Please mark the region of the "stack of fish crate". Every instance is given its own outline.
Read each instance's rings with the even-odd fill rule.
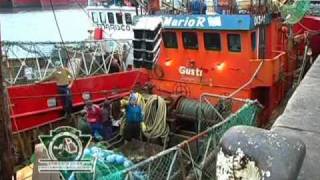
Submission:
[[[133,48],[134,62],[133,60],[134,66],[134,67],[139,68],[141,68],[152,69],[156,62],[159,56],[160,51],[161,37],[161,27],[162,21],[160,17],[141,17],[136,24],[133,29],[134,33]]]

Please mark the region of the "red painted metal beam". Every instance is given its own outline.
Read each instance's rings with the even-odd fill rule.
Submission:
[[[22,85],[15,86],[8,88],[13,131],[18,132],[27,130],[54,122],[60,120],[63,114],[63,112],[59,96],[57,93],[57,88],[54,81],[42,84]],[[97,103],[102,101],[106,98],[117,99],[128,95],[129,93],[136,84],[144,85],[148,80],[147,74],[144,74],[140,71],[127,71],[129,72],[124,72],[107,75],[100,75],[77,79],[71,89],[72,91],[73,103],[74,109],[80,109],[84,103],[81,95],[85,92],[92,94],[93,101]],[[49,107],[48,102],[49,99],[55,99],[57,103],[55,106]]]

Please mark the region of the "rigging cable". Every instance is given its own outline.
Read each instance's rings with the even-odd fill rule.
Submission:
[[[95,24],[95,23],[92,18],[91,18],[89,14],[85,9],[78,1],[79,0],[74,0],[75,3],[76,1],[76,3],[86,15],[91,23],[94,24]],[[114,40],[119,46],[121,44],[113,39],[110,40]],[[114,30],[110,35],[110,36],[114,33],[116,32]],[[102,27],[102,31],[105,33],[104,27],[103,29]],[[121,12],[121,9],[120,10]]]
[[[90,21],[92,21],[93,23],[93,21],[90,17],[90,16],[86,11],[84,7],[77,1],[79,0],[74,0],[75,3],[76,1],[76,3],[85,14],[87,15],[88,19],[90,19]]]
[[[55,22],[59,35],[63,46],[64,46],[64,42],[61,31],[60,26],[59,26],[55,11],[52,1],[53,0],[50,0],[50,2],[51,10],[52,10]]]
[[[66,52],[67,58],[68,58],[67,63],[69,63],[70,66],[74,76],[73,79],[74,80],[76,80],[76,75],[74,69],[73,67],[72,69],[72,65],[70,61],[71,60],[69,56],[69,54],[65,45],[62,35],[61,31],[56,15],[55,10],[53,5],[52,0],[50,0],[50,4],[51,8],[54,18],[57,29],[61,40],[62,45]]]

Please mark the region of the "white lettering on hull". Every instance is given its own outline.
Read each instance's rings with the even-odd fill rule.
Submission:
[[[254,26],[261,25],[266,23],[266,16],[264,15],[260,15],[258,16],[254,16]]]
[[[187,16],[182,18],[164,17],[163,22],[163,26],[168,26],[189,28],[198,27],[203,28],[208,26],[211,27],[221,26],[221,19],[219,16],[213,17],[191,17]]]
[[[202,70],[198,68],[189,68],[184,66],[180,66],[179,69],[179,73],[182,75],[187,75],[191,76],[202,77],[203,73],[203,70]]]

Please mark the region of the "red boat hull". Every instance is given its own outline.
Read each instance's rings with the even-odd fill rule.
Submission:
[[[16,8],[25,7],[37,7],[41,6],[40,1],[41,0],[12,0],[12,7]]]
[[[319,47],[320,41],[320,17],[314,16],[305,16],[302,21],[295,25],[294,28],[294,32],[297,34],[303,34],[308,33],[310,38],[310,45],[312,49],[314,57],[316,57],[319,53],[320,55],[320,45]],[[305,46],[303,46],[300,48],[303,53],[304,47]]]
[[[49,83],[29,85],[15,86],[8,88],[13,132],[19,132],[24,131],[48,124],[62,119],[63,112],[59,96],[57,93],[57,88],[55,82],[49,82]],[[76,110],[82,107],[84,103],[81,95],[85,92],[91,93],[94,102],[102,102],[106,97],[111,98],[119,98],[128,95],[136,83],[143,84],[148,81],[148,77],[142,74],[138,71],[129,71],[127,72],[117,73],[110,75],[102,75],[78,79],[76,79],[72,88],[73,105]],[[57,105],[52,107],[48,105],[50,100],[56,100]]]
[[[77,5],[78,2],[81,5],[86,6],[87,4],[87,0],[75,0],[77,1],[71,0],[56,0],[52,1],[52,4],[55,6],[62,6],[73,5]],[[43,7],[49,7],[51,6],[50,1],[51,0],[40,0],[42,8]]]

